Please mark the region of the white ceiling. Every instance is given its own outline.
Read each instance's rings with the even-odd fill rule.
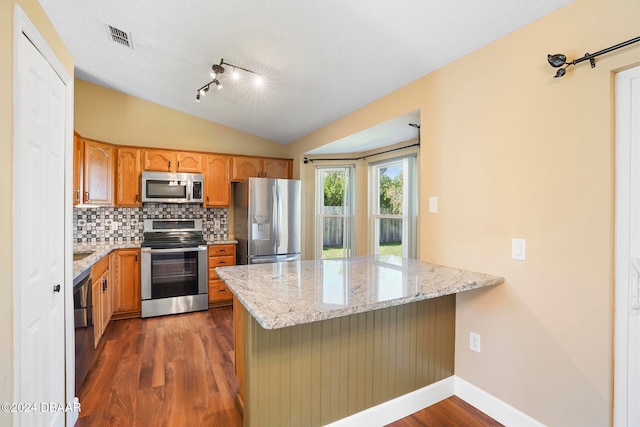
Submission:
[[[186,1],[152,0],[83,0],[79,1],[39,0],[73,57],[78,78],[202,118],[285,144],[292,142],[321,127],[573,1],[569,0],[337,0],[313,1],[283,0],[192,0]],[[224,86],[221,90],[211,90],[199,104],[195,102],[196,89],[210,81],[211,65],[222,59],[230,63],[260,72],[266,81],[261,88],[221,79]],[[106,23],[132,34],[133,50],[119,45],[109,39]]]

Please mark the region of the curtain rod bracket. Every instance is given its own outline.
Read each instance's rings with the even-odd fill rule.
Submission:
[[[583,57],[575,59],[571,61],[567,61],[566,55],[562,54],[550,54],[547,56],[547,60],[550,65],[555,68],[559,68],[554,77],[557,78],[562,77],[566,74],[566,70],[569,66],[577,64],[584,61],[589,60],[591,68],[595,68],[596,64],[595,61],[595,57],[627,46],[635,43],[640,42],[640,37],[636,37],[629,40],[596,52],[593,54],[586,53]]]

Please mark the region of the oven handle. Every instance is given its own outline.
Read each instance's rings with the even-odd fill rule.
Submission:
[[[202,246],[195,247],[181,248],[159,249],[148,248],[148,247],[141,248],[142,253],[183,253],[187,252],[206,251],[208,246],[200,245]]]

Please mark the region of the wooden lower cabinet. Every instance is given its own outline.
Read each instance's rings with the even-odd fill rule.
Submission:
[[[140,268],[140,249],[133,248],[131,249],[120,249],[114,250],[111,254],[112,259],[111,264],[114,294],[114,318],[124,318],[139,317],[141,312]]]
[[[102,336],[111,318],[113,311],[113,290],[110,283],[109,256],[105,256],[94,265],[91,270],[92,284],[92,295],[94,334],[94,346],[97,347]]]
[[[208,246],[208,301],[210,307],[228,305],[232,305],[232,294],[225,284],[215,272],[215,268],[225,266],[236,265],[236,244],[214,244]]]

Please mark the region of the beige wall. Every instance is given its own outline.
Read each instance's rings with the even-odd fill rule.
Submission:
[[[586,63],[571,68],[563,79],[552,79],[555,72],[546,62],[547,53],[565,53],[570,60],[638,36],[640,29],[640,3],[636,0],[580,0],[319,130],[292,145],[290,155],[299,158],[304,152],[416,108],[421,108],[422,142],[420,161],[420,248],[421,260],[503,275],[507,282],[499,287],[458,295],[456,325],[456,374],[548,425],[576,426],[609,425],[612,406],[612,304],[614,163],[613,148],[613,73],[640,63],[640,46],[634,45],[598,58],[595,70]],[[511,238],[527,238],[527,261],[510,260]],[[468,351],[468,331],[481,333],[482,354]],[[428,195],[439,196],[439,214],[428,214],[426,207]],[[313,192],[313,184],[305,182],[305,193]],[[303,172],[310,165],[296,164]]]
[[[73,61],[39,4],[36,0],[18,0],[14,1],[0,0],[0,77],[0,127],[0,201],[0,271],[3,277],[0,281],[0,339],[0,402],[13,402],[13,327],[12,238],[13,132],[13,39],[14,25],[13,21],[14,5],[20,5],[64,66],[73,76]],[[0,425],[11,425],[11,414],[0,411]]]
[[[277,157],[285,156],[288,148],[281,144],[193,116],[81,80],[75,79],[75,128],[82,136],[116,144],[153,147]]]

